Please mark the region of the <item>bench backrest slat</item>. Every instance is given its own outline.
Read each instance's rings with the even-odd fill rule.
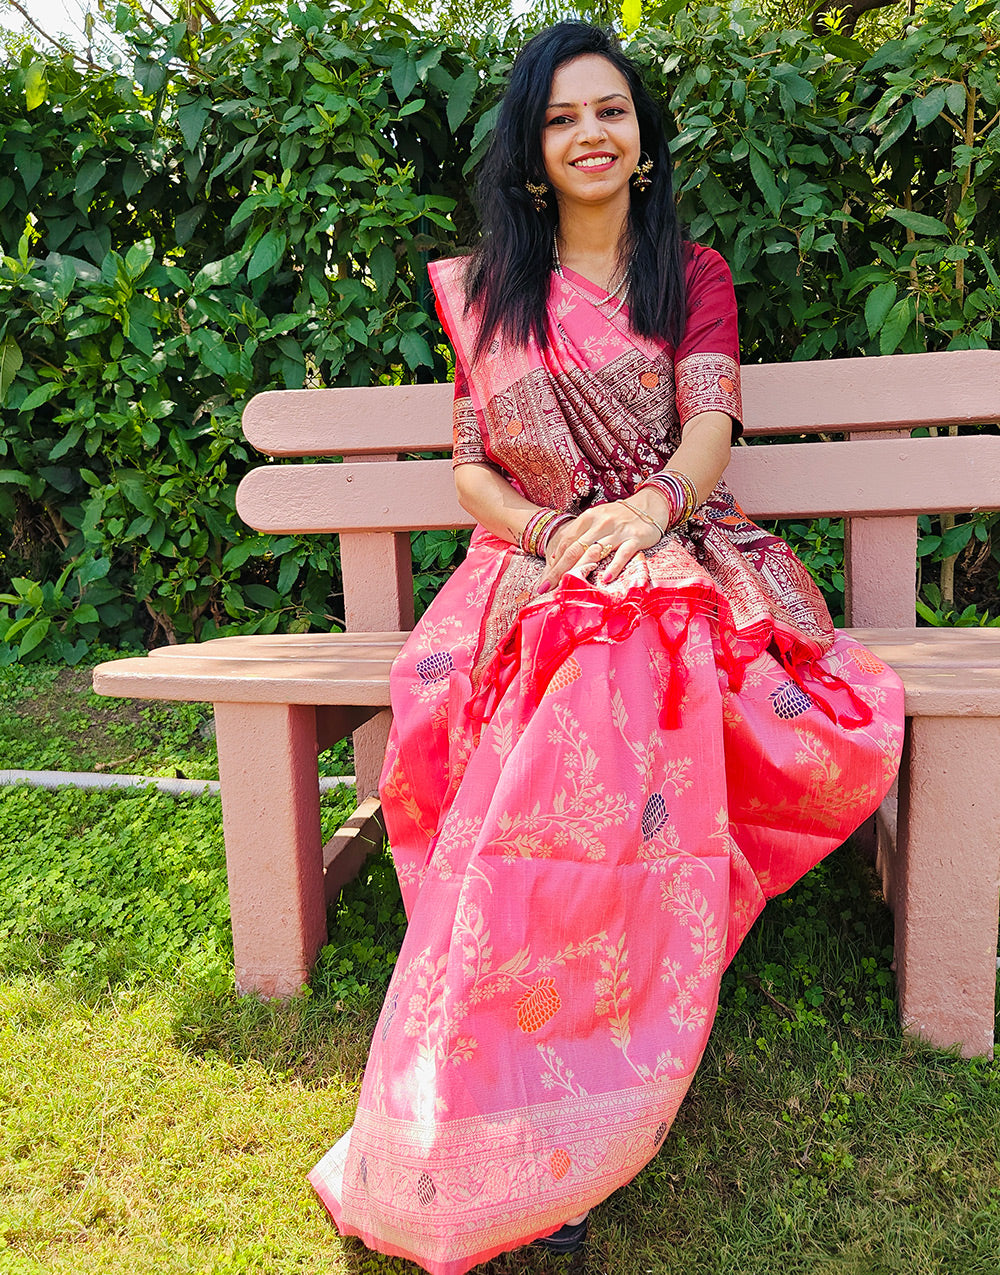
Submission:
[[[736,449],[726,479],[749,515],[758,518],[915,514],[929,510],[959,512],[1000,508],[1000,436],[979,435],[957,438],[893,439],[815,444],[777,444],[769,447]],[[257,530],[275,533],[396,532],[472,526],[472,519],[458,506],[449,460],[418,460],[398,464],[274,465],[254,470],[240,485],[236,504],[241,517]]]
[[[980,350],[778,364],[747,364],[743,369],[745,427],[749,436],[846,432],[987,423],[1000,421],[1000,350]],[[264,392],[250,401],[242,419],[247,439],[262,452],[275,456],[365,455],[451,450],[451,385],[445,384]]]

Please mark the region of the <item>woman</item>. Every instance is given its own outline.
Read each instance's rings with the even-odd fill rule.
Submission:
[[[434,1275],[459,1275],[493,1255],[541,1237],[569,1249],[583,1237],[586,1211],[635,1174],[659,1149],[701,1057],[714,1015],[721,973],[764,905],[842,841],[880,802],[898,766],[903,704],[898,679],[833,626],[816,587],[788,547],[747,520],[720,479],[741,420],[735,304],[730,273],[717,252],[682,242],[673,209],[669,157],[658,112],[631,64],[601,30],[569,21],[534,38],[516,61],[480,186],[485,235],[474,256],[431,267],[441,318],[456,350],[454,468],[460,501],[479,523],[468,555],[413,632],[392,673],[393,730],[381,793],[410,925],[377,1029],[354,1126],[310,1176],[343,1234],[358,1234],[374,1249],[413,1258]]]

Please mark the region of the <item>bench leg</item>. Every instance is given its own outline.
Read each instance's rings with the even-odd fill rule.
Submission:
[[[301,990],[327,934],[317,763],[316,710],[311,706],[225,703],[215,705],[224,827],[237,989],[270,997],[287,997]]]
[[[998,907],[1000,888],[1000,791],[996,771],[1000,745],[1000,722],[996,719],[921,717],[912,719],[900,784],[899,825],[893,879],[896,965],[903,1027],[940,1048],[960,1046],[963,1057],[993,1054]]]
[[[358,803],[378,794],[378,784],[384,760],[392,719],[391,711],[385,710],[353,732],[353,737]]]

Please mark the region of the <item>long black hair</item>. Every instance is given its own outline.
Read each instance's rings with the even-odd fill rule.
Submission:
[[[477,308],[481,314],[474,358],[482,357],[497,333],[521,347],[533,336],[543,350],[548,345],[545,318],[558,217],[554,193],[547,197],[545,210],[538,212],[524,182],[545,183],[541,138],[552,79],[559,66],[584,54],[596,54],[607,59],[627,80],[637,117],[641,150],[654,162],[646,193],[632,192],[624,249],[629,265],[628,302],[631,328],[638,334],[679,343],[685,321],[683,238],[674,203],[671,176],[672,165],[663,125],[663,112],[642,82],[638,69],[622,52],[612,33],[579,20],[562,21],[532,38],[517,55],[489,148],[478,170],[476,197],[483,233],[471,259],[466,278],[466,309]]]

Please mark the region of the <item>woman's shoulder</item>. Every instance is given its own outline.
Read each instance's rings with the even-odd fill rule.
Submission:
[[[693,242],[689,242],[686,246],[686,272],[688,283],[697,277],[704,277],[712,274],[723,275],[727,280],[731,278],[731,269],[722,254],[712,247]]]
[[[428,273],[435,286],[439,280],[444,283],[452,284],[463,281],[472,257],[468,254],[459,256],[440,258],[428,264]]]

